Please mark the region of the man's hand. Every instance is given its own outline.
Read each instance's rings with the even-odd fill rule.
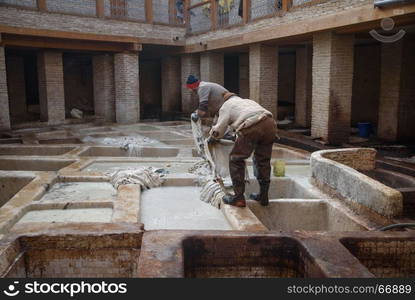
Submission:
[[[191,115],[191,119],[193,122],[197,122],[199,119],[200,118],[197,112],[193,112]]]
[[[211,136],[209,136],[208,140],[207,138],[207,143],[210,144],[215,144],[219,142],[219,140]]]

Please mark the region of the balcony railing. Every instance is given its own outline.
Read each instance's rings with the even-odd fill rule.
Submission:
[[[177,9],[176,0],[0,0],[0,6],[8,6],[54,13],[103,18],[159,24],[174,25],[184,26],[184,5],[182,13]]]
[[[293,5],[293,1],[296,1],[296,5],[302,5],[306,2],[312,2],[317,0],[242,0],[186,0],[186,19],[189,20],[187,28],[189,34],[197,34],[208,31],[225,28],[237,25],[242,25],[254,20],[278,15],[282,15],[288,11]]]

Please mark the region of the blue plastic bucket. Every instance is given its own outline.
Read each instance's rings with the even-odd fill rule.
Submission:
[[[358,123],[359,136],[365,138],[369,137],[372,132],[372,124],[368,122],[362,122]]]

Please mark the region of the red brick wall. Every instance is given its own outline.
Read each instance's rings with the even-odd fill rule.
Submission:
[[[320,138],[332,144],[340,144],[348,141],[350,133],[351,111],[352,86],[353,76],[354,37],[350,35],[339,35],[329,32],[315,34],[313,37],[313,83],[312,106],[312,136],[316,138]]]

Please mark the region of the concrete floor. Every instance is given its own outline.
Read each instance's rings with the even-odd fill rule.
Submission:
[[[9,236],[23,235],[28,232],[48,234],[50,226],[58,225],[63,234],[69,228],[77,228],[77,234],[91,234],[90,230],[81,230],[83,223],[91,224],[89,228],[115,230],[119,235],[123,232],[114,228],[144,224],[144,237],[147,230],[177,230],[210,232],[216,229],[220,232],[237,231],[242,233],[259,234],[265,232],[288,232],[295,231],[335,233],[350,232],[367,232],[391,223],[390,219],[369,211],[355,211],[346,200],[314,184],[311,176],[310,153],[275,143],[272,160],[281,159],[286,162],[285,177],[272,177],[270,192],[270,206],[265,208],[250,200],[247,208],[241,209],[225,205],[219,210],[199,200],[198,176],[189,172],[190,168],[201,159],[195,155],[189,122],[156,122],[127,125],[108,124],[103,126],[84,124],[57,126],[53,128],[23,129],[9,132],[13,138],[20,140],[22,144],[0,144],[0,257],[3,242],[7,244]],[[121,186],[117,191],[110,183],[109,173],[119,170],[144,166],[164,169],[164,185],[144,192],[134,185]],[[253,176],[252,161],[247,162],[251,181],[246,187],[246,195],[259,189]],[[290,270],[286,275],[299,276],[297,271]],[[273,275],[267,271],[258,270],[258,274]],[[227,275],[217,269],[214,274]],[[191,275],[209,276],[203,272]],[[17,275],[8,271],[2,275]],[[132,276],[138,275],[133,272],[126,272]]]

